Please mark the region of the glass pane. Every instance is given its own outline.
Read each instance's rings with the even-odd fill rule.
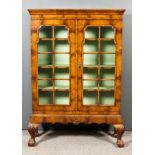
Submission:
[[[97,103],[97,91],[92,91],[94,92],[88,91],[90,92],[86,91],[83,91],[83,105],[96,105]]]
[[[100,95],[100,102],[99,103],[106,106],[113,106],[114,104],[114,92],[113,91],[111,92],[102,92],[101,90]]]
[[[100,57],[100,64],[103,65],[115,65],[115,54],[101,54]]]
[[[69,91],[69,80],[56,80],[54,81],[55,83],[55,88],[62,89],[68,89]]]
[[[52,69],[45,69],[39,68],[38,71],[38,78],[52,78]]]
[[[98,63],[98,54],[84,54],[84,63],[83,61],[84,65],[97,65]]]
[[[67,40],[55,40],[54,45],[54,51],[57,52],[69,52],[69,45]]]
[[[41,91],[37,92],[40,94],[38,95],[39,101],[39,105],[42,105],[53,104],[52,97],[52,92],[48,92]]]
[[[45,41],[42,40],[41,42],[41,39],[38,44],[38,52],[51,52],[52,50],[52,42],[50,41],[45,40],[47,41],[43,40]]]
[[[99,37],[104,38],[114,38],[114,29],[111,27],[101,27],[101,36]]]
[[[52,55],[50,54],[38,54],[38,64],[39,66],[44,65],[51,65],[52,63]]]
[[[102,39],[100,43],[101,47],[101,51],[104,52],[115,52],[115,47],[114,40],[107,40],[109,41],[105,40],[104,42]]]
[[[63,92],[65,91],[56,91],[55,94],[55,104],[58,105],[69,105],[69,92],[67,91]]]
[[[39,38],[52,38],[52,27],[50,26],[42,26],[39,30]]]
[[[100,75],[101,77],[99,78],[114,78],[115,76],[115,69],[100,69]]]
[[[50,88],[51,90],[52,84],[52,80],[38,80],[38,87],[41,88]]]
[[[98,41],[90,40],[85,40],[84,48],[84,52],[98,52]]]
[[[67,54],[55,54],[54,57],[55,65],[64,66],[62,65],[69,66],[69,55]]]
[[[55,29],[54,37],[57,38],[68,38],[68,31],[66,27],[64,26],[56,26]]]
[[[55,70],[54,77],[57,78],[69,78],[69,68],[55,68]]]
[[[114,80],[105,80],[103,81],[104,80],[100,81],[100,89],[103,89],[101,88],[106,89],[114,89]]]
[[[86,77],[87,79],[92,78],[98,78],[98,71],[99,70],[95,69],[84,68],[83,71],[83,76],[84,80]]]
[[[85,31],[85,38],[98,38],[98,27],[87,27]]]
[[[83,88],[86,89],[97,89],[98,87],[98,81],[96,80],[84,80],[83,83]]]

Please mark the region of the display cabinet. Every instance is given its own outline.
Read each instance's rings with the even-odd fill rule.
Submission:
[[[35,146],[35,138],[38,133],[38,127],[40,123],[72,123],[76,124],[83,123],[92,123],[103,124],[101,123],[113,124],[114,128],[114,135],[117,139],[117,145],[122,148],[124,144],[121,138],[124,131],[124,127],[120,113],[121,89],[122,56],[122,17],[125,10],[121,9],[117,10],[58,10],[46,9],[42,10],[34,9],[30,9],[29,11],[31,15],[31,59],[32,81],[32,114],[29,120],[28,130],[31,137],[28,143],[29,146]]]

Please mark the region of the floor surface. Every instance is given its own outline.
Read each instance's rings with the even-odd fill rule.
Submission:
[[[109,135],[109,134],[105,133],[102,131],[49,131],[36,138],[36,146],[34,147],[28,147],[27,144],[29,138],[29,134],[25,129],[23,132],[23,155],[131,155],[132,149],[132,133],[126,131],[123,136],[123,139],[125,143],[125,147],[124,148],[120,148],[116,147],[116,139]]]

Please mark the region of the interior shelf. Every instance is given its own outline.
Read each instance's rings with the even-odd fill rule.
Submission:
[[[53,51],[55,52],[38,52],[38,54],[70,54],[70,52],[57,52]]]
[[[95,65],[86,65],[82,67],[85,68],[91,68],[89,69],[93,68],[91,69],[95,68],[99,68],[98,67],[106,69],[111,69],[115,68],[115,65],[99,65],[101,66]],[[38,68],[46,69],[51,68],[63,68],[61,69],[65,68],[69,68],[69,67],[67,64],[66,66],[64,65],[61,66],[57,65],[52,66],[54,65],[42,65],[44,66],[40,65],[42,66],[38,66]]]
[[[69,68],[69,66],[67,65],[61,65],[63,66],[57,65],[41,65],[37,67],[41,68],[45,68],[43,69],[52,68]]]
[[[83,89],[87,91],[99,91],[97,90],[102,91],[114,91],[114,87],[105,87],[101,86],[103,87],[100,86],[98,90],[98,87],[96,87],[84,86]]]
[[[44,91],[69,91],[69,88],[64,86],[59,87],[55,86],[57,87],[49,86],[51,87],[47,87],[39,88],[39,90]],[[86,86],[82,89],[85,91],[98,91],[98,87],[91,87],[87,86],[89,87]],[[114,91],[114,87],[99,87],[99,91],[107,91],[105,92],[110,91]]]
[[[83,52],[83,54],[117,54],[114,52]]]
[[[113,38],[85,38],[85,40],[91,40],[89,41],[93,40],[91,41],[95,40],[99,40],[112,41],[115,39]]]
[[[56,87],[51,86],[49,87],[38,88],[40,89],[38,90],[45,91],[69,91],[69,87],[61,86],[62,87],[54,86]]]
[[[83,80],[90,81],[107,81],[116,80],[113,78],[83,78]]]
[[[101,66],[95,65],[85,65],[82,67],[87,68],[98,68],[98,67],[106,69],[110,69],[115,68],[115,65],[99,65]],[[57,65],[41,65],[37,67],[42,68],[46,68],[44,69],[49,68],[69,68],[69,66],[67,65],[61,65],[63,66]]]
[[[99,51],[95,52],[94,51],[90,52],[83,52],[83,54],[117,54],[114,52],[97,52]],[[38,54],[70,54],[70,52],[57,52],[53,51],[55,52],[38,52]]]
[[[68,78],[38,78],[38,80],[71,80]]]
[[[102,68],[109,69],[115,68],[115,65],[99,65],[101,66],[95,65],[85,65],[82,67],[87,68],[98,68],[98,67]]]
[[[68,38],[39,38],[40,41],[44,41],[53,40],[68,40]]]

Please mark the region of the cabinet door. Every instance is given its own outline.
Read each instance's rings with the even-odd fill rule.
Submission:
[[[118,112],[120,104],[121,86],[121,75],[122,39],[122,20],[78,20],[78,64],[78,82],[77,86],[78,90],[78,110],[83,111],[93,111],[114,112]]]
[[[75,81],[76,61],[76,55],[75,51],[76,45],[75,43],[76,39],[75,21],[71,20],[32,20],[32,26],[31,24],[32,34],[32,40],[31,44],[32,54],[32,86],[33,108],[34,111],[42,110],[49,111],[47,110],[54,111],[70,111],[75,110],[76,102]]]

